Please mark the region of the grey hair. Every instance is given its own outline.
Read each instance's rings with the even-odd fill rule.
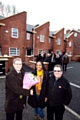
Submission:
[[[60,64],[56,64],[54,67],[54,68],[57,67],[61,69],[62,72],[63,70],[63,69],[61,65]],[[54,69],[53,68],[53,70],[54,70]]]
[[[16,61],[21,61],[22,63],[22,59],[20,58],[15,58],[13,59],[13,63],[14,65]]]

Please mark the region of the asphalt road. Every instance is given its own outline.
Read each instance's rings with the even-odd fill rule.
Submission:
[[[80,114],[80,89],[71,85],[73,95],[70,105],[68,107],[72,110],[79,115],[78,117],[70,111],[66,110],[65,111],[63,118],[63,120],[80,120],[79,118]],[[68,79],[70,83],[73,83],[80,86],[80,69],[79,71],[80,67],[80,63],[78,63],[72,62],[68,64],[68,69],[65,73],[64,71],[64,76]],[[0,120],[6,120],[4,109],[5,93],[5,79],[0,78]],[[34,120],[34,109],[33,109],[27,104],[26,108],[23,113],[23,120]],[[47,120],[46,117],[46,107],[44,110],[45,116],[45,120]]]
[[[73,62],[68,65],[69,70],[68,68],[67,72],[64,72],[64,75],[69,81],[71,83],[72,93],[73,94],[71,102],[69,106],[71,109],[80,115],[80,98],[79,100],[80,96],[80,62],[75,62],[77,63]]]

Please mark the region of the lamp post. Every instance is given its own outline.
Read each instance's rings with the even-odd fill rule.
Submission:
[[[35,28],[39,26],[39,24],[37,24],[37,26],[36,24],[32,30],[33,32],[33,62],[34,60],[35,48],[35,35],[37,32],[36,33]]]

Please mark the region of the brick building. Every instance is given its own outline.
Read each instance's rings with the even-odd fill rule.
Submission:
[[[25,62],[27,65],[32,67],[31,63],[28,61],[33,60],[35,60],[34,55],[36,55],[40,52],[38,51],[43,51],[47,52],[51,50],[56,53],[60,53],[64,51],[65,51],[71,56],[73,56],[77,54],[77,52],[80,56],[79,47],[80,49],[79,44],[80,32],[78,31],[73,31],[67,30],[65,35],[64,33],[64,28],[63,28],[59,30],[54,31],[50,31],[50,22],[47,22],[41,25],[37,25],[35,26],[27,24],[27,13],[25,12],[21,12],[21,13],[11,16],[7,18],[4,18],[0,20],[0,58],[2,62],[2,59],[5,63],[6,69],[6,73],[8,69],[12,64],[12,62],[13,58],[17,57],[21,57],[23,62]]]

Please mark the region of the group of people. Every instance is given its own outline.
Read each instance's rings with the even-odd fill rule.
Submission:
[[[44,112],[44,108],[46,107],[47,120],[62,120],[65,109],[64,105],[68,105],[70,103],[72,96],[72,92],[71,87],[68,80],[63,76],[63,70],[61,65],[60,64],[56,64],[53,69],[53,74],[51,74],[45,69],[42,61],[37,61],[35,65],[35,69],[31,73],[38,77],[37,78],[39,81],[39,83],[38,83],[30,88],[31,89],[24,89],[22,88],[23,84],[23,79],[25,71],[22,68],[22,62],[21,58],[15,58],[13,61],[13,69],[6,75],[5,88],[5,104],[6,120],[14,120],[15,114],[16,116],[16,120],[22,120],[23,114],[23,109],[25,108],[26,104],[29,104],[34,110],[34,120],[44,120],[45,115]]]
[[[36,56],[34,57],[36,57],[36,61],[48,62],[49,63],[48,67],[48,71],[52,71],[54,67],[56,64],[60,64],[63,68],[63,71],[66,71],[67,69],[67,65],[69,62],[69,58],[67,53],[65,52],[58,54],[60,53],[53,53],[53,51],[51,52],[46,53],[44,52],[45,53],[40,53]]]

